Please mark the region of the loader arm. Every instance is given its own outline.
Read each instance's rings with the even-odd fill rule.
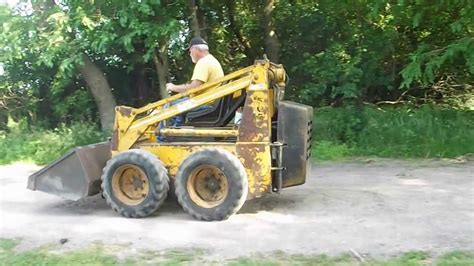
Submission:
[[[165,99],[149,104],[141,108],[135,108],[124,106],[120,106],[116,107],[114,130],[112,135],[111,146],[112,154],[130,149],[145,133],[155,128],[158,123],[172,117],[189,111],[195,108],[242,90],[248,88],[251,83],[254,76],[260,74],[265,75],[269,64],[262,65],[256,64],[232,73],[212,82],[206,83],[196,88],[177,94]],[[188,96],[189,99],[178,104],[165,108],[165,105]]]

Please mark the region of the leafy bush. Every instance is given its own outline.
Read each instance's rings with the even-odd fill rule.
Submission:
[[[346,48],[340,45],[335,45],[324,51],[314,55],[308,54],[304,54],[304,61],[300,64],[292,69],[293,72],[298,72],[298,75],[305,75],[307,80],[306,84],[302,84],[298,87],[299,93],[290,94],[289,96],[298,96],[297,100],[310,104],[321,104],[321,99],[334,98],[341,94],[346,98],[356,98],[360,93],[358,87],[363,71],[359,68],[360,58],[358,55],[351,55]]]
[[[418,108],[405,107],[399,108],[388,108],[384,109],[368,107],[362,108],[351,107],[339,108],[321,108],[316,110],[314,120],[315,125],[314,136],[316,143],[314,154],[317,158],[324,159],[331,150],[340,150],[339,155],[394,157],[408,158],[421,157],[452,157],[474,153],[474,112],[449,109],[436,108],[429,106]]]
[[[98,128],[94,125],[86,123],[79,123],[69,126],[63,125],[52,130],[47,130],[36,128],[27,129],[21,126],[20,127],[12,128],[10,133],[0,133],[0,150],[4,151],[0,155],[0,163],[4,164],[20,160],[30,160],[39,164],[44,164],[55,160],[69,150],[75,147],[98,142],[104,139]]]
[[[321,141],[317,141],[314,145],[312,149],[312,153],[317,159],[324,160],[335,160],[342,159],[347,156],[351,154],[351,152],[349,148],[346,144],[338,144],[328,141],[323,140]]]

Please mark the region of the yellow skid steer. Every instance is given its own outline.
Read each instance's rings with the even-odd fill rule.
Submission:
[[[220,79],[139,108],[116,106],[115,123],[110,141],[77,148],[29,177],[28,188],[54,194],[67,199],[76,200],[101,192],[112,209],[125,217],[136,218],[146,217],[157,211],[169,193],[174,193],[183,209],[197,219],[210,221],[226,219],[240,209],[246,200],[261,197],[268,193],[277,192],[284,188],[303,184],[310,169],[309,159],[311,150],[312,122],[313,111],[310,106],[283,100],[287,78],[283,66],[274,64],[266,60],[259,60],[253,65],[227,75]],[[180,126],[165,126],[169,120],[178,115],[186,117],[185,124]],[[242,113],[240,122],[233,118],[240,109]],[[196,107],[209,106],[205,111],[193,111]],[[175,191],[170,192],[170,185]]]

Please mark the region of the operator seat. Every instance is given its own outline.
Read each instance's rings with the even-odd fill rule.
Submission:
[[[238,98],[234,99],[232,94],[223,97],[218,100],[214,101],[210,109],[198,111],[191,111],[186,114],[186,126],[205,127],[219,127],[227,125],[234,116],[236,110],[244,104],[246,95],[245,90]]]

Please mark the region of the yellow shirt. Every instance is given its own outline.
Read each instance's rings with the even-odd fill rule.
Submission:
[[[220,78],[224,76],[224,73],[220,63],[215,57],[209,54],[199,59],[194,68],[193,74],[191,80],[199,80],[205,83],[208,82],[213,81]]]

